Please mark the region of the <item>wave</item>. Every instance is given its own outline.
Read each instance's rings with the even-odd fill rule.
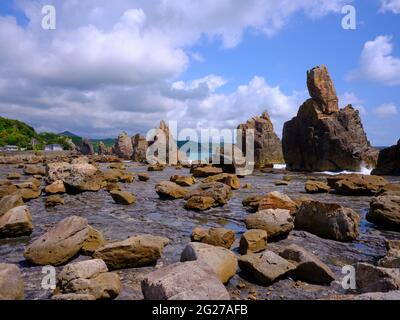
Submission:
[[[355,174],[370,175],[372,170],[372,169],[369,168],[365,166],[362,166],[360,170],[361,171],[350,171],[346,170],[338,172],[329,171],[317,172],[314,173],[318,173],[328,175],[333,175],[331,176],[342,174]],[[286,169],[286,164],[274,164],[273,168],[276,169]]]

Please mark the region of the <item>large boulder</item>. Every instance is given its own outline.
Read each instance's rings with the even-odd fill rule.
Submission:
[[[172,175],[174,176],[171,176],[170,181],[175,183],[181,186],[186,187],[193,185],[196,181],[196,180],[194,177],[190,176]]]
[[[307,231],[320,237],[345,242],[354,240],[358,237],[359,233],[360,216],[356,212],[349,208],[345,208],[340,205],[332,203],[324,203],[316,201],[309,201],[302,204],[296,215],[295,222],[295,229]]]
[[[236,273],[238,265],[237,259],[234,253],[229,250],[225,248],[215,246],[203,243],[194,242],[188,244],[183,251],[181,255],[181,262],[190,261],[196,261],[194,260],[202,261],[210,266],[221,281],[223,283],[227,283]]]
[[[65,193],[66,191],[65,186],[62,180],[57,180],[45,187],[45,192],[48,194],[52,194]]]
[[[281,279],[288,274],[288,273],[296,268],[296,266],[290,262],[271,251],[265,251],[259,254],[254,253],[241,256],[239,259],[239,266],[242,271],[248,275],[252,277],[263,285],[270,285],[274,282]]]
[[[216,206],[222,206],[226,204],[230,199],[232,195],[232,189],[227,185],[222,183],[216,182],[211,183],[204,183],[200,185],[197,189],[190,191],[186,197],[188,200],[192,197],[196,196],[213,198]]]
[[[378,196],[373,198],[370,203],[370,209],[366,216],[366,218],[369,222],[373,223],[382,228],[391,230],[400,231],[400,194],[393,194],[389,193],[384,193]]]
[[[258,206],[258,210],[275,209],[282,209],[289,210],[292,215],[297,211],[297,205],[291,198],[286,195],[276,191],[274,191],[269,193],[260,201]]]
[[[254,163],[256,168],[263,168],[268,165],[285,163],[284,162],[281,142],[274,130],[274,128],[269,116],[268,112],[264,112],[261,116],[254,117],[245,123],[238,126],[239,132],[240,136],[237,138],[242,140],[242,146],[245,156],[247,152],[246,147],[246,134],[248,130],[254,130]]]
[[[204,177],[208,177],[219,174],[223,173],[223,171],[221,168],[212,166],[198,166],[193,169],[192,172],[193,177],[199,178]]]
[[[391,268],[400,268],[400,240],[386,240],[385,242],[387,251],[387,255],[378,261],[378,265],[382,267]]]
[[[145,137],[139,134],[134,135],[131,140],[133,149],[132,158],[133,161],[142,163],[146,163],[146,155],[148,143]]]
[[[335,176],[329,177],[328,176],[327,181],[329,186],[338,194],[352,196],[369,196],[373,195],[381,188],[388,184],[388,181],[381,177],[372,175],[352,174],[343,174]]]
[[[177,199],[184,198],[188,195],[189,191],[183,187],[173,182],[167,181],[160,181],[155,187],[156,192],[159,196],[160,198],[165,199]]]
[[[80,150],[83,155],[93,155],[95,154],[92,142],[89,139],[85,138],[83,138],[81,143]]]
[[[26,165],[24,169],[24,174],[27,175],[33,175],[31,176],[37,175],[44,176],[46,173],[45,168],[41,167],[43,166],[30,165]]]
[[[111,196],[115,202],[115,203],[125,205],[130,205],[135,203],[136,201],[136,197],[132,193],[124,191],[112,190],[111,189],[110,194]]]
[[[139,267],[154,264],[161,257],[164,247],[169,243],[169,239],[162,237],[145,234],[134,236],[122,241],[111,242],[99,248],[94,252],[93,257],[104,260],[109,269],[117,269]]]
[[[328,184],[324,182],[320,181],[314,181],[310,180],[306,182],[305,186],[305,190],[306,192],[311,194],[322,193],[328,193],[330,190],[330,188]]]
[[[192,242],[200,242],[211,245],[216,246],[224,247],[225,248],[230,249],[235,240],[235,231],[222,228],[212,228],[208,229],[197,227],[192,231],[191,238]]]
[[[130,138],[126,132],[122,132],[118,137],[113,149],[115,154],[119,157],[125,159],[131,159],[131,158],[133,154],[133,147],[131,138]]]
[[[22,206],[24,205],[24,202],[20,194],[11,194],[11,195],[5,196],[4,197],[0,199],[0,217],[4,215],[6,213],[11,209],[15,207]]]
[[[372,172],[372,174],[377,175],[383,175],[400,176],[400,139],[396,145],[384,149],[379,152],[378,161],[376,167]]]
[[[338,101],[332,81],[326,67],[320,66],[307,72],[307,81],[309,92],[312,98],[308,100],[300,107],[296,117],[284,124],[282,142],[285,161],[287,170],[302,171],[341,171],[346,170],[359,171],[364,164],[374,168],[376,163],[378,151],[371,147],[366,135],[358,112],[351,105],[339,110]]]
[[[281,238],[287,235],[294,227],[293,219],[288,210],[280,209],[265,209],[267,210],[258,211],[257,213],[246,216],[244,221],[246,225],[247,229],[260,229],[266,231],[269,239]]]
[[[207,196],[191,196],[187,201],[184,206],[185,209],[195,211],[204,211],[209,209],[218,205],[215,201],[214,198]]]
[[[236,190],[240,189],[240,182],[239,178],[235,175],[234,174],[222,173],[223,174],[219,174],[208,177],[204,179],[203,179],[202,183],[206,183],[219,182],[223,183],[229,186],[232,190]]]
[[[212,268],[207,264],[201,261],[188,261],[186,262],[179,262],[157,270],[145,276],[141,284],[143,296],[147,300],[230,300],[229,294],[225,287],[217,276]]]
[[[0,217],[0,239],[10,237],[17,237],[31,234],[33,230],[33,227],[31,214],[27,206],[19,206],[9,210],[5,214]]]
[[[386,292],[394,290],[400,290],[400,269],[396,268],[387,268],[377,267],[373,265],[366,263],[357,263],[355,267],[356,281],[357,288],[361,293],[372,292]]]
[[[26,247],[24,255],[25,259],[30,262],[39,265],[59,265],[66,262],[79,253],[88,236],[89,231],[87,219],[76,216],[72,216],[62,220],[32,243]]]
[[[265,230],[259,229],[252,229],[247,231],[242,235],[242,236],[240,240],[239,252],[242,254],[255,253],[265,250],[267,248],[267,244],[268,234]]]
[[[13,264],[0,263],[0,300],[20,300],[24,299],[24,284],[21,272],[17,266]]]
[[[291,273],[291,277],[303,281],[310,283],[323,284],[329,284],[335,280],[335,276],[331,269],[325,264],[321,261],[312,253],[297,245],[292,244],[279,253],[279,255],[297,266]]]

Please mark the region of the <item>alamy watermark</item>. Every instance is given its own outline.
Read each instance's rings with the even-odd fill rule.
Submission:
[[[52,5],[45,5],[44,7],[43,5],[41,12],[43,16],[42,18],[41,25],[44,30],[55,30],[57,26],[56,8]]]

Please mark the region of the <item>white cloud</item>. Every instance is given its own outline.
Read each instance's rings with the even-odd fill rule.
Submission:
[[[346,92],[339,96],[339,101],[342,107],[349,105],[350,103],[355,109],[359,110],[362,115],[366,115],[367,113],[367,111],[363,104],[364,104],[363,100],[362,100],[353,92]]]
[[[382,117],[387,117],[392,116],[398,114],[397,106],[392,103],[386,103],[384,104],[383,104],[374,109],[373,111],[377,116]]]
[[[393,49],[393,45],[391,42],[392,38],[389,36],[380,36],[376,37],[373,41],[369,41],[365,43],[361,54],[360,65],[358,69],[351,72],[347,75],[349,80],[360,79],[365,79],[378,82],[387,85],[393,86],[400,85],[400,58],[392,56]]]
[[[380,10],[383,12],[391,11],[392,12],[396,14],[400,14],[400,0],[381,0],[381,6]]]

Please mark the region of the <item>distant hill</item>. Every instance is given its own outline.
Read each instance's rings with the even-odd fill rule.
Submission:
[[[79,137],[79,136],[69,131],[65,131],[61,133],[58,134],[60,135],[72,138],[75,137]]]

